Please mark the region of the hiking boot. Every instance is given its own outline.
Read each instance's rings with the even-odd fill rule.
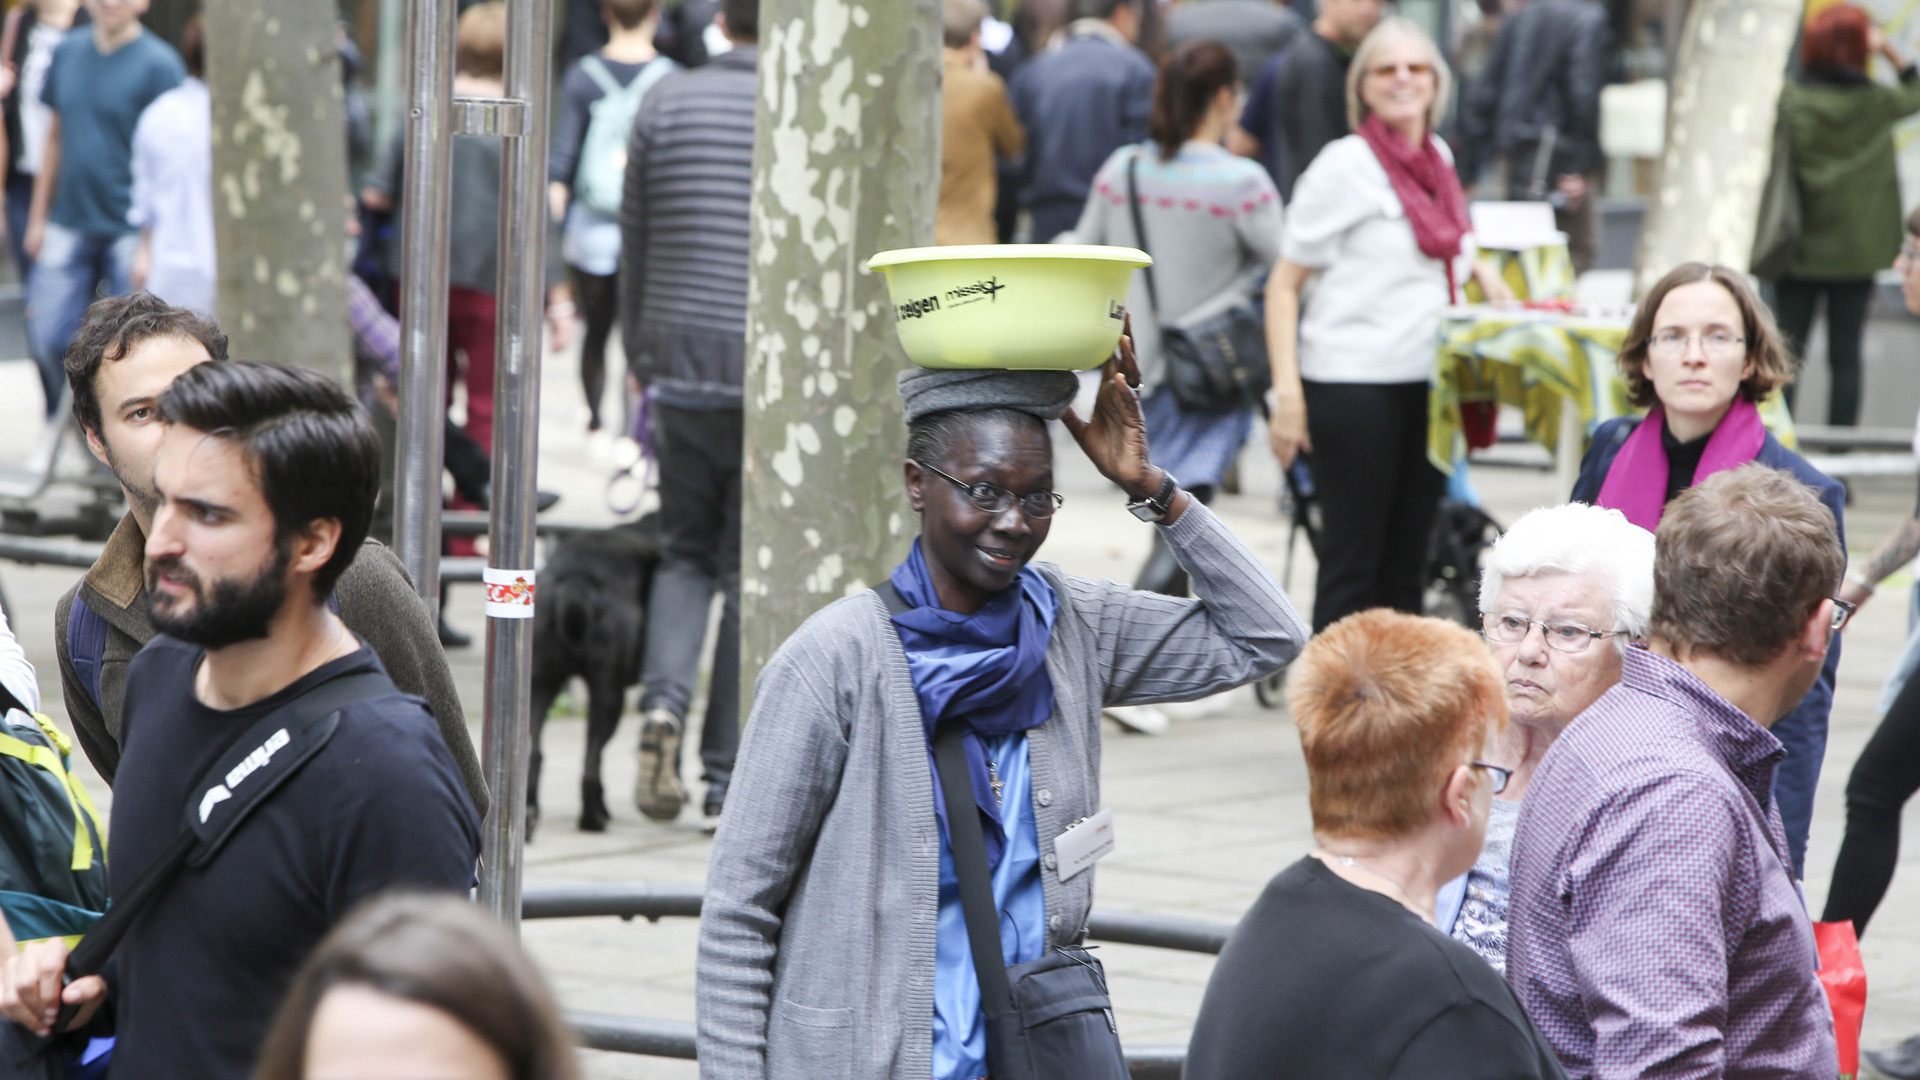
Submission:
[[[640,766],[635,788],[635,803],[638,810],[650,820],[669,822],[676,820],[688,797],[678,774],[679,747],[682,734],[681,720],[664,708],[654,707],[643,714],[639,761]]]

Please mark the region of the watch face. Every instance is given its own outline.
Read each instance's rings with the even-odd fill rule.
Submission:
[[[1151,503],[1128,503],[1128,510],[1141,521],[1156,522],[1162,518],[1163,512],[1155,508]]]

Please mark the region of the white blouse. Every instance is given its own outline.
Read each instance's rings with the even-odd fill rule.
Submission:
[[[1281,255],[1290,262],[1319,271],[1310,279],[1303,300],[1299,355],[1301,377],[1316,382],[1388,384],[1428,381],[1435,364],[1438,316],[1451,301],[1444,265],[1421,252],[1398,197],[1370,146],[1359,135],[1349,135],[1326,146],[1301,175],[1286,213]],[[1464,285],[1477,247],[1469,232],[1455,261],[1455,281]],[[1453,158],[1442,140],[1433,139],[1450,166]]]

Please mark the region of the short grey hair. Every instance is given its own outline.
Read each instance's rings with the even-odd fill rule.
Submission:
[[[1438,130],[1445,117],[1452,85],[1451,70],[1439,48],[1424,28],[1405,17],[1394,16],[1383,19],[1362,41],[1349,64],[1346,82],[1347,114],[1351,131],[1357,132],[1370,111],[1361,96],[1361,85],[1372,65],[1374,55],[1389,41],[1404,38],[1413,40],[1426,50],[1435,75],[1436,92],[1428,113],[1427,126],[1429,136]]]
[[[1650,621],[1654,588],[1655,536],[1629,521],[1621,512],[1579,503],[1533,509],[1518,520],[1492,546],[1484,560],[1479,598],[1481,610],[1489,612],[1508,580],[1555,573],[1578,574],[1596,571],[1611,579],[1613,625],[1597,629],[1624,630],[1633,639],[1645,639]],[[1628,638],[1613,639],[1623,649]]]

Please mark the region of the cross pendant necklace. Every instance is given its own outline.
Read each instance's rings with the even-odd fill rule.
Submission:
[[[990,787],[997,806],[1001,805],[1004,783],[999,777],[996,764],[989,760],[988,764],[990,780]]]

